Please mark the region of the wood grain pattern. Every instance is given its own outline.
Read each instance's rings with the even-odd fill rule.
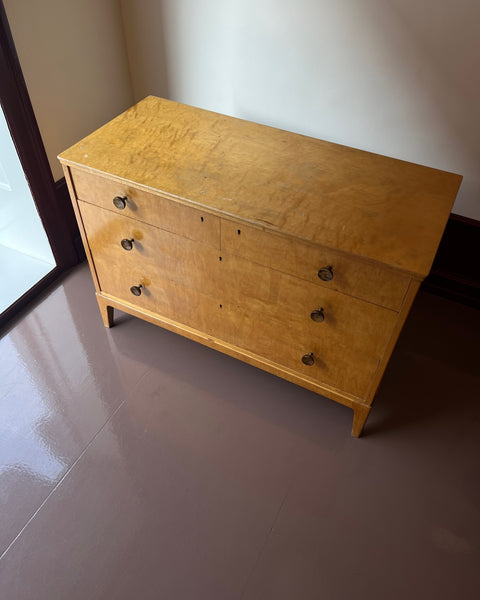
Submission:
[[[106,327],[113,325],[113,308],[118,308],[256,366],[354,409],[352,436],[360,435],[382,376],[421,281],[428,272],[461,180],[459,176],[239,120],[150,96],[60,155],[97,291],[97,300]],[[327,283],[318,278],[319,268],[332,267],[334,279]],[[119,212],[111,202],[115,195],[128,197],[126,209]],[[310,311],[322,308],[325,320],[313,322]],[[123,239],[134,240],[130,252],[120,246]],[[131,295],[131,285],[142,285],[140,297]],[[313,365],[303,364],[302,356],[312,353]]]
[[[150,312],[155,312],[182,324],[199,329],[210,335],[316,379],[361,398],[367,392],[395,319],[395,313],[346,297],[339,311],[333,308],[335,301],[332,297],[325,328],[309,326],[309,313],[305,315],[305,327],[295,327],[295,322],[284,322],[268,308],[275,306],[274,311],[279,309],[274,295],[279,292],[288,298],[295,288],[295,280],[287,276],[283,278],[269,277],[269,270],[223,256],[221,261],[212,248],[83,202],[79,202],[80,209],[101,290]],[[125,234],[141,239],[141,247],[125,253],[118,242]],[[348,323],[356,327],[345,336],[345,323],[338,332],[335,320],[353,312]],[[263,310],[253,310],[255,281],[262,288],[256,297],[267,301]],[[305,366],[300,358],[311,351],[317,359],[312,367]],[[137,298],[130,293],[131,285],[142,285],[142,294]],[[354,338],[359,320],[364,342]],[[296,288],[302,302],[304,291],[301,285]],[[367,318],[373,314],[378,315],[375,323]],[[382,323],[383,311],[387,319]],[[245,301],[249,294],[251,302]]]
[[[178,233],[188,238],[219,248],[220,238],[220,218],[210,213],[193,209],[172,201],[161,196],[146,192],[124,182],[98,176],[79,169],[71,169],[71,173],[76,199],[91,203],[109,210],[117,214],[139,220],[156,226],[167,231]],[[125,196],[127,200],[125,209],[121,210],[114,207],[113,200],[115,196]]]
[[[150,96],[60,155],[63,162],[112,175],[179,199],[190,205],[194,204],[328,247],[376,260],[424,278],[428,272],[461,181],[460,176],[240,120]]]
[[[160,315],[182,326],[200,330],[206,335],[246,351],[260,359],[267,359],[278,365],[286,367],[310,379],[348,393],[360,400],[366,393],[380,360],[371,357],[353,347],[330,342],[325,338],[313,337],[286,327],[279,327],[278,323],[266,319],[258,320],[255,315],[246,314],[238,305],[222,302],[193,289],[184,287],[178,283],[149,273],[137,272],[137,279],[144,284],[143,293],[138,297],[133,296],[121,282],[121,268],[119,264],[108,272],[104,272],[102,264],[99,269],[100,281],[108,281],[109,294],[123,302],[134,305],[137,309]],[[302,356],[310,352],[314,353],[315,361],[311,367],[302,364]]]
[[[399,310],[408,287],[410,278],[402,272],[391,270],[379,264],[363,260],[331,249],[283,236],[246,225],[239,226],[238,223],[222,219],[221,240],[222,250],[267,266],[272,269],[290,274],[330,290],[337,290],[394,310]],[[333,266],[334,278],[328,282],[323,282],[318,276],[319,269],[326,266]]]
[[[240,305],[244,314],[257,316],[257,336],[263,335],[263,322],[274,321],[279,331],[287,327],[301,337],[321,341],[326,344],[348,345],[364,354],[378,359],[382,356],[397,318],[396,312],[315,285],[226,253],[219,253],[209,247],[105,210],[84,202],[78,202],[92,253],[101,290],[124,299],[129,297],[129,290],[132,285],[166,279],[216,299],[215,303]],[[157,310],[168,317],[195,326],[193,321],[184,321],[180,314],[171,312],[169,304],[158,304]],[[317,308],[324,308],[325,320],[316,324],[309,316]],[[126,252],[119,243],[124,237],[135,239],[133,250]],[[153,311],[153,304],[145,306]]]
[[[313,327],[298,328],[271,318],[267,313],[251,312],[243,296],[227,298],[221,293],[228,284],[228,280],[218,276],[219,286],[215,297],[215,279],[211,280],[211,286],[200,286],[203,278],[199,278],[197,286],[193,277],[182,277],[183,270],[181,266],[174,273],[160,261],[161,268],[153,261],[129,252],[125,259],[115,260],[117,249],[98,241],[104,239],[102,226],[96,234],[89,228],[90,220],[85,218],[85,211],[107,212],[82,202],[82,214],[89,233],[89,241],[101,290],[125,302],[130,302],[140,309],[156,313],[182,324],[202,331],[209,335],[301,373],[313,380],[317,380],[361,398],[366,394],[379,362],[380,351],[388,340],[380,322],[376,327],[383,335],[381,339],[362,345],[337,332],[333,323],[325,328],[323,336]],[[301,360],[302,356],[312,351],[316,358],[313,367],[305,366]],[[142,294],[138,297],[133,296],[130,291],[131,285],[142,285]],[[193,251],[191,260],[183,261],[188,265],[202,253]],[[182,241],[180,237],[177,245],[171,244],[175,248],[179,248]],[[126,220],[114,214],[114,220]],[[115,228],[106,227],[107,235]],[[95,219],[92,223],[99,224],[101,219]],[[211,294],[202,292],[207,287]],[[118,256],[123,253],[119,247]],[[365,320],[364,328],[369,327]]]
[[[252,365],[286,380],[329,398],[349,408],[363,410],[366,406],[361,400],[343,390],[332,387],[323,382],[304,375],[295,370],[283,366],[270,360],[228,343],[224,340],[208,335],[200,330],[184,325],[159,314],[139,307],[131,303],[97,291],[96,296],[102,316],[108,307],[115,308],[149,322],[160,326],[166,329]]]
[[[222,331],[220,338],[238,347],[248,350],[257,355],[289,368],[310,378],[351,394],[361,400],[366,394],[378,365],[379,360],[364,353],[348,343],[348,338],[343,345],[322,336],[312,336],[311,333],[295,330],[287,326],[282,327],[268,319],[259,319],[257,315],[245,313],[240,307],[229,304],[223,304],[221,309],[223,318]],[[302,356],[313,353],[314,363],[310,367],[302,363]]]
[[[219,269],[221,277],[217,288],[224,300],[239,304],[247,314],[256,315],[260,331],[264,320],[276,321],[278,329],[288,327],[301,335],[354,348],[369,356],[380,358],[383,353],[397,319],[397,313],[393,311],[326,288],[299,279],[222,251],[222,259]],[[316,322],[311,319],[311,312],[319,308],[323,308],[324,322]]]
[[[219,251],[212,247],[112,212],[79,200],[81,217],[87,235],[88,245],[94,257],[95,268],[98,276],[100,289],[111,293],[112,283],[120,284],[127,290],[138,283],[138,277],[142,273],[150,279],[155,275],[177,282],[183,286],[199,290],[208,295],[218,297],[222,288],[220,272],[221,264]],[[133,250],[125,251],[121,245],[122,239],[133,239]]]

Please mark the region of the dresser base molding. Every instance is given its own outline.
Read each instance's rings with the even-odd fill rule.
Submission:
[[[95,292],[103,322],[108,329],[114,325],[114,308],[123,312],[139,318],[178,334],[254,366],[337,402],[352,409],[354,413],[352,436],[359,437],[366,421],[371,407],[349,394],[319,383],[314,380],[304,377],[295,372],[236,346],[192,328],[149,311],[140,309],[134,305],[117,299],[106,294]]]

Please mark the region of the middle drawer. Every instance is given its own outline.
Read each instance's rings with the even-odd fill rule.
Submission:
[[[122,278],[129,287],[137,284],[133,275],[142,270],[181,284],[182,286],[198,290],[216,297],[219,291],[218,286],[220,279],[220,262],[218,250],[209,246],[158,228],[125,216],[120,216],[91,204],[79,201],[78,205],[99,280],[101,290],[110,294],[115,293],[109,288],[112,280],[106,277],[109,268],[122,273]],[[100,263],[104,266],[104,277],[100,276],[98,267]],[[124,244],[131,249],[126,251]]]
[[[324,288],[335,290],[396,311],[400,310],[410,281],[409,277],[403,273],[385,268],[382,264],[369,261],[309,242],[285,236],[273,231],[263,230],[243,223],[221,219],[221,245],[222,251],[228,252],[278,271],[284,272]]]

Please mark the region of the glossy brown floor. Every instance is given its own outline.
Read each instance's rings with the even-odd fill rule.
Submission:
[[[427,294],[419,295],[393,356],[362,438],[350,438],[351,410],[142,321],[121,314],[112,330],[103,328],[86,265],[75,270],[0,340],[0,597],[5,600],[122,599],[327,599],[375,598],[476,599],[480,591],[479,572],[479,375],[477,350],[480,312]]]

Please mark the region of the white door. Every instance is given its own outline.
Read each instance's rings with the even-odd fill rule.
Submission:
[[[48,240],[39,216],[2,110],[0,108],[0,282],[0,314],[3,312],[54,268],[55,262]]]

